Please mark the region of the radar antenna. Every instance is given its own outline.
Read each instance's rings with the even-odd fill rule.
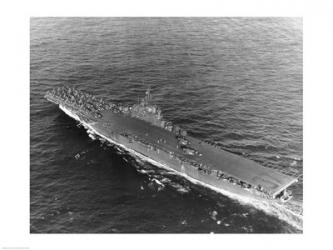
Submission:
[[[150,86],[149,86],[145,93],[146,94],[145,99],[145,104],[148,105],[151,100],[152,96],[150,92],[151,92],[151,90]]]

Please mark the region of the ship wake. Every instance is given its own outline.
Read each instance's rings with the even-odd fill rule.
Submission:
[[[62,110],[69,116],[81,123],[86,130],[90,138],[109,142],[114,145],[122,152],[126,152],[130,154],[136,158],[141,160],[147,162],[183,177],[192,183],[203,186],[211,190],[213,190],[239,202],[240,204],[250,205],[267,213],[267,214],[275,216],[291,225],[299,230],[303,230],[302,204],[297,202],[289,202],[285,204],[280,204],[276,202],[270,201],[263,201],[252,198],[247,197],[220,189],[197,180],[190,177],[185,174],[177,172],[171,168],[166,165],[164,165],[151,159],[112,140],[99,133],[93,128],[92,124],[87,123],[83,121],[74,113],[72,111],[61,105],[59,105],[60,109]],[[141,172],[149,175],[149,171]]]

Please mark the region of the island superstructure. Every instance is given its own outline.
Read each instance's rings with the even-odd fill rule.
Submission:
[[[169,169],[191,180],[218,190],[224,193],[262,200],[270,200],[278,202],[286,202],[292,198],[291,192],[286,189],[297,181],[295,174],[264,167],[255,162],[224,150],[213,143],[202,141],[191,136],[183,129],[165,120],[159,107],[153,104],[150,89],[146,90],[146,95],[137,103],[131,106],[121,105],[108,102],[103,99],[74,88],[61,87],[46,93],[45,98],[56,104],[67,114],[80,122],[87,128],[108,141],[142,157],[152,162],[157,166]]]

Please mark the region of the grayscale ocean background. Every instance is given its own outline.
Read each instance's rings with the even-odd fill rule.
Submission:
[[[61,85],[75,86],[111,101],[132,104],[151,86],[154,101],[161,107],[166,118],[184,128],[196,137],[217,142],[223,148],[256,161],[268,167],[273,166],[301,171],[303,167],[302,143],[302,19],[292,18],[31,18],[30,58],[30,195],[30,229],[32,233],[208,233],[270,233],[303,232],[297,222],[285,220],[281,214],[273,215],[264,209],[258,209],[249,204],[244,204],[199,186],[131,157],[88,137],[86,131],[54,105],[46,101],[43,97],[46,91]],[[303,179],[292,187],[295,202],[301,206],[303,197]],[[154,178],[165,184],[164,189],[155,186]],[[79,152],[80,158],[74,158]]]

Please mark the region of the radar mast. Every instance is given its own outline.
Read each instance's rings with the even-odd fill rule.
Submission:
[[[151,90],[150,86],[149,86],[145,93],[145,98],[143,100],[143,104],[147,106],[147,104],[148,106],[152,98],[152,96],[150,92],[151,92]]]

